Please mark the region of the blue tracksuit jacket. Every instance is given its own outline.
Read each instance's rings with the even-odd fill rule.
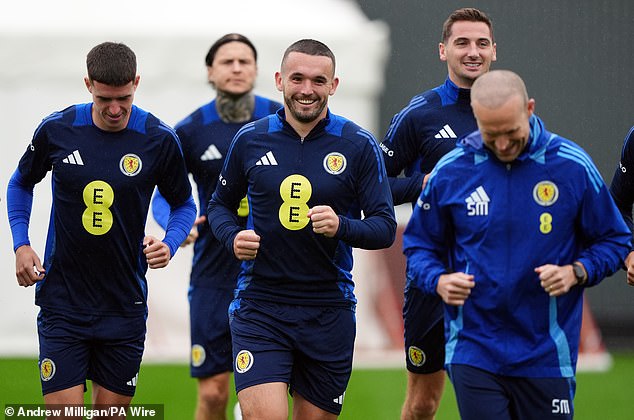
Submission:
[[[531,135],[526,150],[512,163],[501,162],[484,146],[479,132],[472,133],[438,163],[419,199],[404,235],[404,248],[408,258],[408,277],[428,293],[435,293],[439,276],[450,271],[474,274],[475,285],[463,307],[445,305],[446,364],[466,364],[500,375],[531,377],[573,377],[575,372],[582,310],[583,288],[575,286],[564,296],[551,297],[543,290],[534,268],[546,264],[566,265],[578,260],[583,263],[589,275],[587,286],[593,286],[618,269],[630,246],[630,233],[590,157],[577,144],[545,130],[540,118],[533,116],[531,120]]]

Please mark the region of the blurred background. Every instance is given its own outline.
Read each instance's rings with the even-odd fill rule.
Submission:
[[[259,50],[259,76],[255,92],[282,101],[272,81],[285,48],[299,38],[316,38],[328,44],[336,54],[340,88],[330,102],[332,112],[348,117],[382,138],[393,115],[406,105],[412,96],[443,83],[447,66],[437,58],[443,20],[456,8],[472,5],[488,13],[493,20],[498,59],[493,68],[514,70],[524,78],[530,95],[536,99],[537,111],[549,130],[576,141],[590,153],[608,184],[618,163],[623,137],[634,123],[634,85],[631,74],[634,64],[634,4],[627,0],[534,0],[530,2],[499,0],[469,2],[420,0],[276,0],[269,2],[246,0],[239,2],[182,0],[178,2],[136,0],[115,9],[72,0],[49,2],[34,0],[4,5],[0,20],[0,126],[5,157],[0,160],[1,200],[0,225],[0,356],[37,356],[36,309],[33,303],[34,289],[16,286],[12,245],[6,214],[6,185],[39,122],[50,113],[91,99],[82,81],[85,74],[85,56],[92,46],[107,40],[125,42],[136,52],[141,80],[135,103],[172,125],[214,96],[206,82],[205,55],[213,41],[228,32],[240,32],[250,38]],[[403,282],[403,261],[398,242],[389,252],[357,252],[355,271],[359,301],[356,360],[402,366],[400,302]],[[148,272],[150,314],[148,324],[146,360],[188,361],[189,350],[187,291],[192,249],[181,249],[167,269]],[[622,271],[586,294],[608,350],[634,350],[634,290],[626,285]],[[50,207],[50,176],[37,186],[30,231],[32,243],[42,257]],[[406,223],[409,211],[406,205],[397,210],[401,227]],[[148,233],[161,234],[153,220],[148,220]]]

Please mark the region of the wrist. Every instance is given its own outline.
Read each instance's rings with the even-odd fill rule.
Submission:
[[[587,282],[588,278],[588,275],[583,264],[578,261],[572,262],[573,272],[576,279],[576,284],[580,286],[584,286]]]

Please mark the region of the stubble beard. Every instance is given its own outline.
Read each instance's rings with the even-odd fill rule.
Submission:
[[[294,118],[298,121],[302,123],[309,123],[313,122],[320,116],[324,109],[326,105],[326,100],[319,103],[318,107],[311,111],[302,112],[297,108],[301,107],[291,98],[285,98],[285,103],[290,112]]]

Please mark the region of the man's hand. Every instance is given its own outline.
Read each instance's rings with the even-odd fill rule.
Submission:
[[[560,296],[568,292],[571,288],[578,283],[573,271],[572,265],[559,266],[552,264],[547,264],[535,268],[535,271],[539,276],[541,286],[551,297]]]
[[[30,245],[22,245],[15,251],[16,259],[16,275],[17,281],[20,286],[27,287],[31,286],[44,278],[45,269],[44,269],[38,256]]]
[[[162,268],[168,265],[171,256],[169,248],[167,244],[157,239],[156,237],[148,235],[144,238],[143,243],[144,247],[143,252],[145,255],[149,268],[154,269]]]
[[[430,173],[426,173],[428,174],[425,174],[421,188],[423,191],[427,183],[430,176]]]
[[[335,237],[339,227],[339,217],[330,206],[325,206],[316,206],[308,210],[307,216],[311,219],[314,233],[323,235],[329,238]]]
[[[256,234],[254,230],[242,230],[235,236],[233,245],[234,255],[240,260],[252,260],[256,258],[260,243],[260,236]]]
[[[462,306],[471,293],[471,289],[475,286],[474,277],[473,275],[457,272],[458,273],[442,274],[439,278],[436,290],[446,304],[456,306]]]

